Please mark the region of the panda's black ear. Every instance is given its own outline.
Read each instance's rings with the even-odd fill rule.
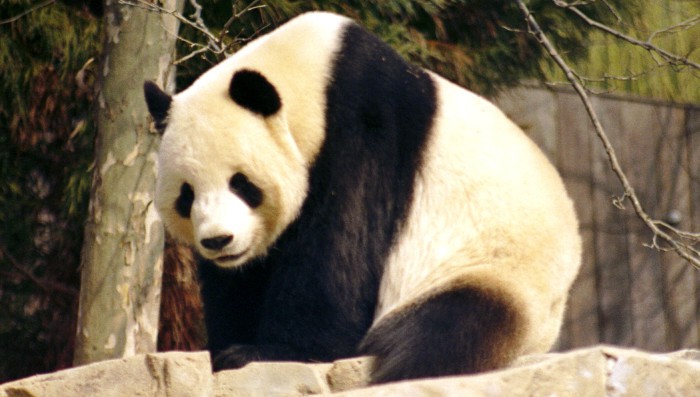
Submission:
[[[165,128],[168,114],[172,101],[172,97],[163,91],[154,83],[150,81],[146,81],[144,84],[144,93],[147,106],[150,113],[155,123],[157,129],[162,134]]]
[[[281,99],[276,89],[263,75],[256,71],[248,70],[240,70],[234,74],[229,87],[229,94],[234,101],[239,105],[253,112],[261,115],[267,117],[277,113],[281,107]]]

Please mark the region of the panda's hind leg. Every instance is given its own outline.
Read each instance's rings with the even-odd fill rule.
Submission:
[[[360,347],[361,354],[375,356],[371,378],[372,383],[382,383],[406,379],[475,373],[499,368],[509,364],[518,353],[522,338],[520,315],[510,300],[497,291],[469,286],[462,286],[444,289],[440,292],[434,293],[391,312],[377,323],[368,333]]]

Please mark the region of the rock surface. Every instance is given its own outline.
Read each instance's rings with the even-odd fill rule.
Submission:
[[[599,346],[576,351],[524,357],[508,369],[477,375],[416,380],[378,386],[367,387],[367,376],[371,362],[368,358],[348,359],[326,364],[278,363],[253,363],[239,370],[225,371],[211,374],[209,356],[206,352],[174,352],[150,354],[103,362],[44,375],[40,375],[0,385],[0,397],[59,396],[150,396],[158,397],[197,396],[205,397],[232,396],[275,396],[332,395],[343,396],[557,396],[689,396],[700,395],[700,351],[688,350],[665,354],[657,354],[606,346]]]

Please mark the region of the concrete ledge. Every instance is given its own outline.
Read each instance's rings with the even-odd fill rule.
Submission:
[[[206,352],[172,352],[141,355],[129,358],[107,361],[48,374],[36,376],[0,385],[0,397],[31,396],[184,396],[292,396],[315,395],[362,396],[498,396],[513,395],[547,396],[552,395],[584,397],[589,396],[683,396],[700,395],[700,351],[687,350],[664,354],[657,354],[608,346],[598,346],[569,352],[523,357],[510,368],[485,374],[417,380],[371,387],[366,387],[367,377],[371,360],[367,358],[348,359],[326,364],[280,363],[253,363],[239,370],[225,371],[211,374],[209,356]]]

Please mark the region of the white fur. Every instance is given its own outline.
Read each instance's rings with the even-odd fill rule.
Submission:
[[[228,191],[213,190],[197,200],[192,209],[191,215],[192,223],[195,227],[195,245],[200,253],[211,259],[218,260],[222,258],[242,255],[256,243],[254,231],[261,227],[258,218],[254,213],[240,198]],[[222,250],[210,250],[202,246],[200,242],[204,238],[217,236],[230,235],[234,236],[233,241]]]

